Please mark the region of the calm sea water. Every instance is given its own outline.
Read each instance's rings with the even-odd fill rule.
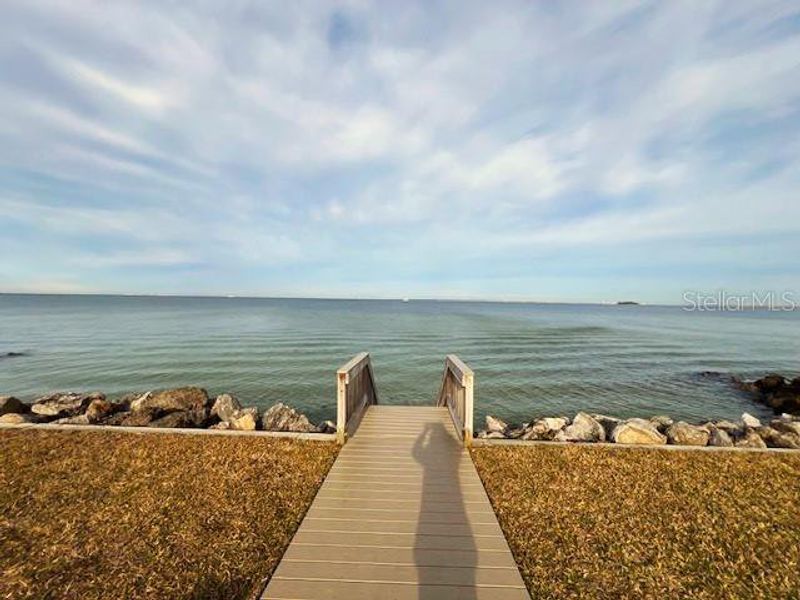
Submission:
[[[0,359],[0,394],[13,394],[26,399],[54,390],[99,390],[111,395],[191,384],[206,387],[210,393],[232,392],[249,404],[266,407],[278,401],[289,402],[316,420],[335,417],[335,369],[358,351],[371,351],[382,403],[431,405],[437,392],[445,354],[458,353],[476,372],[476,417],[491,413],[513,421],[529,420],[532,416],[593,411],[624,417],[663,414],[691,420],[738,417],[744,410],[761,416],[769,413],[723,383],[698,376],[701,371],[721,371],[756,377],[773,370],[796,376],[800,371],[800,313],[689,313],[673,307],[555,305],[419,301],[377,301],[209,298],[0,295],[0,353],[23,352],[25,356]]]

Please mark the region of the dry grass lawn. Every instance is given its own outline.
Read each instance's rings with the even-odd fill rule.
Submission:
[[[75,432],[12,431],[0,431],[0,598],[138,599],[247,598],[258,592],[277,564],[338,452],[334,444],[272,438]]]
[[[512,550],[533,598],[800,598],[800,454],[627,450],[580,446],[478,447],[471,452]]]

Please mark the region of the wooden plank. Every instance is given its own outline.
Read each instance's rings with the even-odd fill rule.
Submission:
[[[461,384],[465,386],[465,376],[469,375],[470,376],[474,375],[472,369],[467,366],[458,356],[453,354],[447,355],[446,360],[447,367],[451,370]]]
[[[420,404],[421,405],[394,404],[389,403],[385,404],[381,404],[376,411],[376,413],[392,410],[400,411],[404,413],[425,412],[432,414],[440,410],[438,407]]]
[[[283,563],[275,574],[274,579],[296,579],[336,581],[340,580],[349,581],[396,582],[408,584],[417,584],[469,586],[497,586],[519,588],[518,574],[508,569],[480,569],[474,566],[449,567],[442,566],[402,565],[384,565],[369,563],[356,563],[332,561],[327,563],[292,561]]]
[[[374,470],[368,471],[361,464],[359,469],[344,469],[340,468],[328,475],[326,481],[343,481],[385,484],[398,484],[411,483],[419,486],[448,484],[457,486],[464,485],[468,486],[481,485],[481,480],[477,475],[454,465],[451,470],[438,469],[434,470],[427,470],[423,468],[415,471],[409,471],[408,469],[387,471],[381,473]]]
[[[353,507],[374,510],[406,510],[423,511],[433,513],[477,514],[490,515],[494,514],[490,506],[480,502],[473,502],[467,503],[462,506],[454,507],[449,501],[441,502],[426,498],[423,506],[422,497],[405,499],[393,498],[389,499],[381,498],[362,498],[350,496],[335,496],[330,493],[323,496],[317,496],[312,506],[318,506],[324,508],[340,508]]]
[[[322,598],[354,600],[380,598],[410,599],[455,599],[518,600],[529,597],[474,465],[453,428],[448,408],[412,408],[372,405],[366,410],[360,426],[340,453],[261,598],[302,599]]]
[[[355,470],[366,473],[378,470],[390,473],[398,472],[423,472],[427,469],[412,459],[371,455],[360,455],[352,454],[344,458],[340,457],[334,467],[337,471],[344,472]],[[469,457],[457,457],[433,468],[427,468],[428,473],[435,473],[439,471],[449,473],[456,471],[460,473],[465,471],[471,473],[475,472],[471,468],[471,463]]]
[[[306,519],[316,518],[341,519],[349,519],[358,518],[366,520],[378,519],[389,520],[412,521],[420,523],[430,522],[435,523],[448,523],[476,525],[485,524],[496,524],[496,519],[464,511],[445,513],[422,510],[392,509],[383,508],[377,509],[366,509],[362,507],[351,507],[327,508],[320,506],[314,506],[307,512]]]
[[[416,533],[420,535],[454,535],[465,536],[476,535],[485,536],[489,535],[502,536],[502,532],[496,523],[471,524],[467,522],[444,523],[428,520],[422,521],[415,519],[404,520],[393,518],[378,519],[372,514],[369,519],[363,516],[358,518],[323,517],[315,516],[306,516],[301,527],[316,531],[361,531],[379,533]]]
[[[444,600],[530,600],[525,589],[494,587],[426,585],[412,584],[397,584],[370,582],[273,580],[262,597],[265,600],[307,600],[323,598],[329,600],[374,600],[378,599],[407,600],[433,599]]]
[[[349,383],[349,379],[353,377],[359,373],[361,369],[363,369],[369,359],[369,352],[361,352],[356,355],[341,367],[337,370],[337,374],[342,374],[347,376],[346,383]]]
[[[454,505],[453,496],[448,490],[425,493],[420,489],[404,490],[395,489],[383,490],[373,490],[356,487],[330,487],[323,490],[324,494],[321,498],[361,500],[380,500],[396,502],[400,501],[437,504],[448,504],[456,509],[460,507],[483,502],[483,491],[465,492],[457,505]]]
[[[470,460],[466,457],[441,464],[433,465],[437,468],[427,467],[412,459],[400,458],[395,457],[389,460],[385,459],[353,456],[348,456],[336,463],[330,472],[354,470],[360,472],[380,471],[385,472],[425,472],[434,473],[438,471],[445,473],[452,473],[452,471],[473,473]]]
[[[418,535],[414,533],[378,533],[362,531],[320,531],[305,529],[300,527],[292,542],[340,545],[349,545],[379,547],[414,548],[437,550],[461,550],[466,549],[509,551],[505,539],[495,535],[487,536],[465,535]]]
[[[323,484],[323,488],[328,487],[342,487],[346,489],[369,489],[377,491],[390,490],[407,491],[413,489],[421,493],[430,492],[444,493],[450,492],[455,503],[459,497],[459,491],[472,492],[484,490],[482,484],[477,475],[465,475],[460,477],[455,474],[434,476],[425,474],[419,475],[393,476],[374,474],[362,474],[354,473],[344,474],[338,473],[329,476]]]
[[[386,470],[382,475],[378,470],[366,471],[362,465],[360,469],[338,469],[327,477],[326,482],[335,482],[369,484],[373,483],[381,485],[394,484],[401,484],[423,486],[443,485],[456,486],[482,486],[481,481],[477,475],[472,474],[467,471],[459,472],[455,466],[451,472],[439,470],[435,472],[422,470],[414,471],[406,470]]]
[[[293,544],[287,549],[283,560],[291,561],[295,560],[328,562],[334,560],[338,561],[364,563],[433,566],[446,566],[465,567],[517,569],[516,564],[509,553],[497,552],[484,552],[473,550],[440,551],[409,548],[384,548],[344,546],[337,546],[334,550],[329,546],[310,544]]]

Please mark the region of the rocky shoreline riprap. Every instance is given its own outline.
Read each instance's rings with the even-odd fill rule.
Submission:
[[[719,420],[696,424],[673,420],[666,416],[655,416],[648,419],[637,418],[621,419],[605,415],[580,412],[573,418],[563,416],[539,418],[517,427],[492,416],[486,416],[486,428],[478,433],[477,437],[483,439],[500,439],[589,443],[607,442],[621,444],[704,446],[752,448],[771,448],[800,449],[800,417],[785,414],[773,419],[766,425],[750,414],[744,413],[739,421]]]
[[[777,413],[800,414],[800,376],[790,380],[779,374],[771,374],[762,378],[751,381],[744,380],[735,376],[731,376],[731,381],[736,388],[751,395],[754,400],[771,408]]]
[[[314,426],[305,415],[282,403],[277,403],[262,413],[255,407],[244,407],[235,396],[226,393],[211,398],[203,387],[184,387],[173,389],[127,395],[117,400],[111,401],[102,393],[54,393],[38,398],[29,405],[12,396],[0,396],[0,424],[49,423],[53,424],[98,425],[162,428],[201,428],[223,430],[253,431],[257,430],[305,433],[335,433],[335,425],[329,420]]]
[[[572,418],[563,416],[537,418],[520,426],[510,425],[493,416],[487,416],[485,429],[477,433],[477,438],[568,442],[633,444],[800,449],[800,377],[790,380],[775,373],[750,382],[727,374],[706,372],[699,375],[729,382],[738,389],[753,396],[754,400],[772,408],[778,415],[766,424],[746,412],[739,421],[718,420],[692,424],[665,416],[623,419],[605,415],[580,412]],[[225,393],[212,398],[200,387],[183,387],[174,389],[130,394],[116,400],[110,400],[102,393],[54,393],[43,396],[28,404],[12,396],[0,396],[0,424],[40,423],[165,428],[197,428],[248,431],[260,430],[305,433],[335,433],[335,424],[328,420],[315,426],[305,415],[282,403],[277,403],[262,413],[255,407],[244,407],[235,396]]]
[[[563,416],[539,418],[519,426],[509,425],[494,416],[486,416],[486,428],[476,435],[483,439],[515,439],[539,441],[582,442],[608,442],[620,444],[682,445],[699,446],[800,449],[800,377],[790,379],[778,374],[772,374],[749,382],[734,375],[715,372],[704,372],[699,374],[702,378],[723,381],[750,395],[756,402],[769,406],[778,415],[766,425],[750,414],[744,413],[738,422],[722,420],[692,424],[682,421],[675,421],[667,416],[655,416],[648,419],[634,418],[624,420],[610,416],[580,412],[573,418]]]

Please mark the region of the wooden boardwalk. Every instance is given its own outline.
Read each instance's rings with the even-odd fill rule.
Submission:
[[[474,466],[453,425],[448,408],[369,405],[354,436],[342,450],[263,595],[263,599],[432,600],[520,600],[530,598]]]

